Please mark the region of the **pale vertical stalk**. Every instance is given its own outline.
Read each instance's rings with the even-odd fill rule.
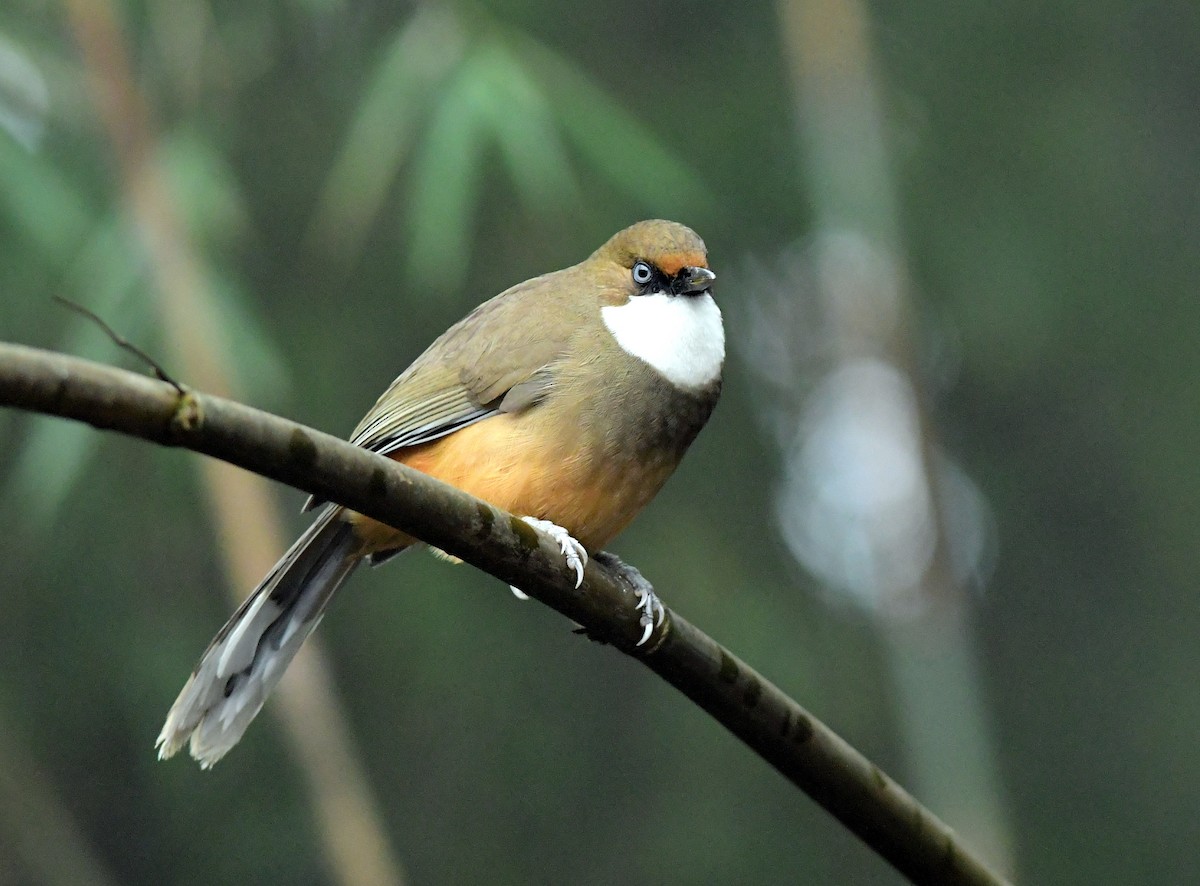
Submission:
[[[840,369],[887,366],[905,380],[886,414],[902,416],[899,426],[914,428],[917,489],[912,498],[931,532],[911,534],[909,540],[871,538],[880,526],[863,522],[844,542],[847,555],[868,563],[849,584],[877,617],[894,679],[898,723],[915,792],[1002,870],[1014,870],[1010,829],[1004,814],[970,626],[969,600],[951,566],[937,442],[915,370],[907,271],[870,42],[867,11],[860,0],[778,0],[785,55],[793,78],[804,162],[815,206],[819,297],[832,339],[830,377]],[[881,550],[900,555],[893,564],[870,559]],[[888,569],[902,562],[908,569]]]
[[[1012,877],[1015,868],[1000,784],[994,761],[994,742],[980,685],[979,663],[968,624],[961,622],[968,614],[964,605],[927,613],[922,618],[890,622],[883,631],[889,661],[898,696],[897,717],[905,747],[906,762],[915,780],[914,789],[981,854]]]
[[[3,842],[20,860],[25,871],[45,886],[77,886],[84,883],[99,886],[115,886],[116,882],[99,859],[69,810],[60,803],[53,786],[42,776],[38,761],[11,729],[11,724],[0,724],[0,829],[4,834]]]
[[[106,129],[117,161],[128,215],[143,244],[158,293],[162,324],[182,380],[199,388],[234,395],[237,382],[226,372],[228,341],[216,321],[201,262],[174,207],[164,174],[155,157],[155,136],[149,112],[132,76],[116,12],[110,0],[65,0],[70,22],[82,53],[101,120]],[[305,778],[327,862],[337,881],[348,886],[404,883],[402,868],[391,847],[361,764],[356,757],[332,683],[314,640],[310,640],[279,686],[270,708],[281,716],[287,737]],[[256,586],[285,546],[284,533],[266,481],[216,460],[203,460],[201,464],[204,487],[211,505],[233,596]]]

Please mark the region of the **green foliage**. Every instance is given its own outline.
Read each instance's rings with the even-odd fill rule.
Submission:
[[[986,495],[999,535],[995,573],[974,611],[980,661],[1023,882],[1183,882],[1194,873],[1200,701],[1195,686],[1199,411],[1196,107],[1196,13],[1115,1],[1005,6],[919,1],[868,8],[901,232],[927,394],[947,448]],[[782,261],[805,235],[823,183],[805,180],[792,81],[781,47],[777,4],[552,3],[418,4],[316,0],[257,5],[223,0],[138,0],[120,5],[122,32],[157,135],[152,157],[199,259],[198,273],[227,343],[223,357],[251,401],[336,431],[348,429],[392,376],[465,309],[507,285],[584,257],[608,234],[639,217],[665,215],[694,225],[708,241],[732,343],[749,341],[750,289],[804,298]],[[324,624],[351,725],[413,882],[887,882],[890,874],[728,736],[657,683],[473,571],[413,556],[362,576]],[[86,840],[120,883],[326,882],[301,783],[269,718],[212,774],[153,763],[150,746],[178,684],[226,613],[216,546],[190,457],[134,445],[62,422],[4,416],[0,424],[0,722],[11,722]],[[755,413],[765,394],[734,347],[723,402],[674,481],[617,545],[682,612],[778,681],[890,771],[903,756],[884,650],[863,615],[828,605],[786,553],[772,520],[781,456]],[[96,327],[50,301],[57,294],[87,306],[171,368],[161,299],[64,5],[19,0],[0,9],[0,330],[6,338],[134,366]],[[0,878],[32,879],[0,823]]]

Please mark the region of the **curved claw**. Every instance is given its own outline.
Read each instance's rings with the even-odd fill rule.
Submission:
[[[641,637],[635,645],[642,646],[648,641],[655,627],[660,626],[665,619],[665,607],[654,591],[652,586],[636,568],[625,563],[617,556],[607,551],[597,552],[594,558],[620,575],[630,588],[637,599],[634,611],[640,611],[639,625],[644,629]]]
[[[571,536],[567,530],[549,521],[527,516],[520,518],[530,526],[545,533],[558,543],[560,550],[566,561],[567,566],[575,572],[576,580],[574,587],[578,588],[582,583],[584,575],[584,569],[588,560],[587,551],[581,543]]]
[[[662,623],[665,617],[665,607],[648,584],[644,587],[638,587],[633,590],[640,600],[634,609],[644,611],[638,623],[645,629],[643,635],[636,645],[641,646],[648,640],[654,628]]]
[[[644,645],[651,635],[654,626],[652,621],[644,616],[639,623],[645,628],[642,636],[636,645],[639,646]]]

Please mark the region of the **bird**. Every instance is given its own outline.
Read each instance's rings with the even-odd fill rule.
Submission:
[[[714,278],[702,238],[683,224],[659,219],[638,222],[616,233],[583,262],[524,281],[487,300],[440,336],[394,380],[350,435],[351,442],[426,473],[518,516],[556,541],[579,586],[589,553],[625,575],[637,594],[645,642],[664,609],[639,572],[602,549],[644,508],[666,481],[713,412],[721,390],[725,351],[724,319],[711,291]],[[214,637],[170,710],[156,742],[160,759],[172,757],[185,743],[202,768],[209,768],[235,746],[347,578],[363,561],[377,565],[420,543],[415,538],[347,508],[310,499],[305,510],[319,508],[315,519]]]

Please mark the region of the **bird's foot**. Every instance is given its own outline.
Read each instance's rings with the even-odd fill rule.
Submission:
[[[582,583],[585,567],[588,561],[588,553],[582,544],[570,535],[566,529],[549,521],[527,516],[520,518],[530,526],[547,534],[558,544],[568,567],[575,571],[576,577],[575,587],[578,588]],[[529,599],[527,594],[514,586],[509,587],[518,599],[523,600]]]
[[[665,618],[665,608],[647,579],[634,567],[626,563],[610,552],[602,551],[593,555],[596,561],[615,572],[629,587],[638,601],[634,610],[642,612],[638,624],[645,630],[636,645],[641,646],[646,643],[655,627],[660,626]]]

